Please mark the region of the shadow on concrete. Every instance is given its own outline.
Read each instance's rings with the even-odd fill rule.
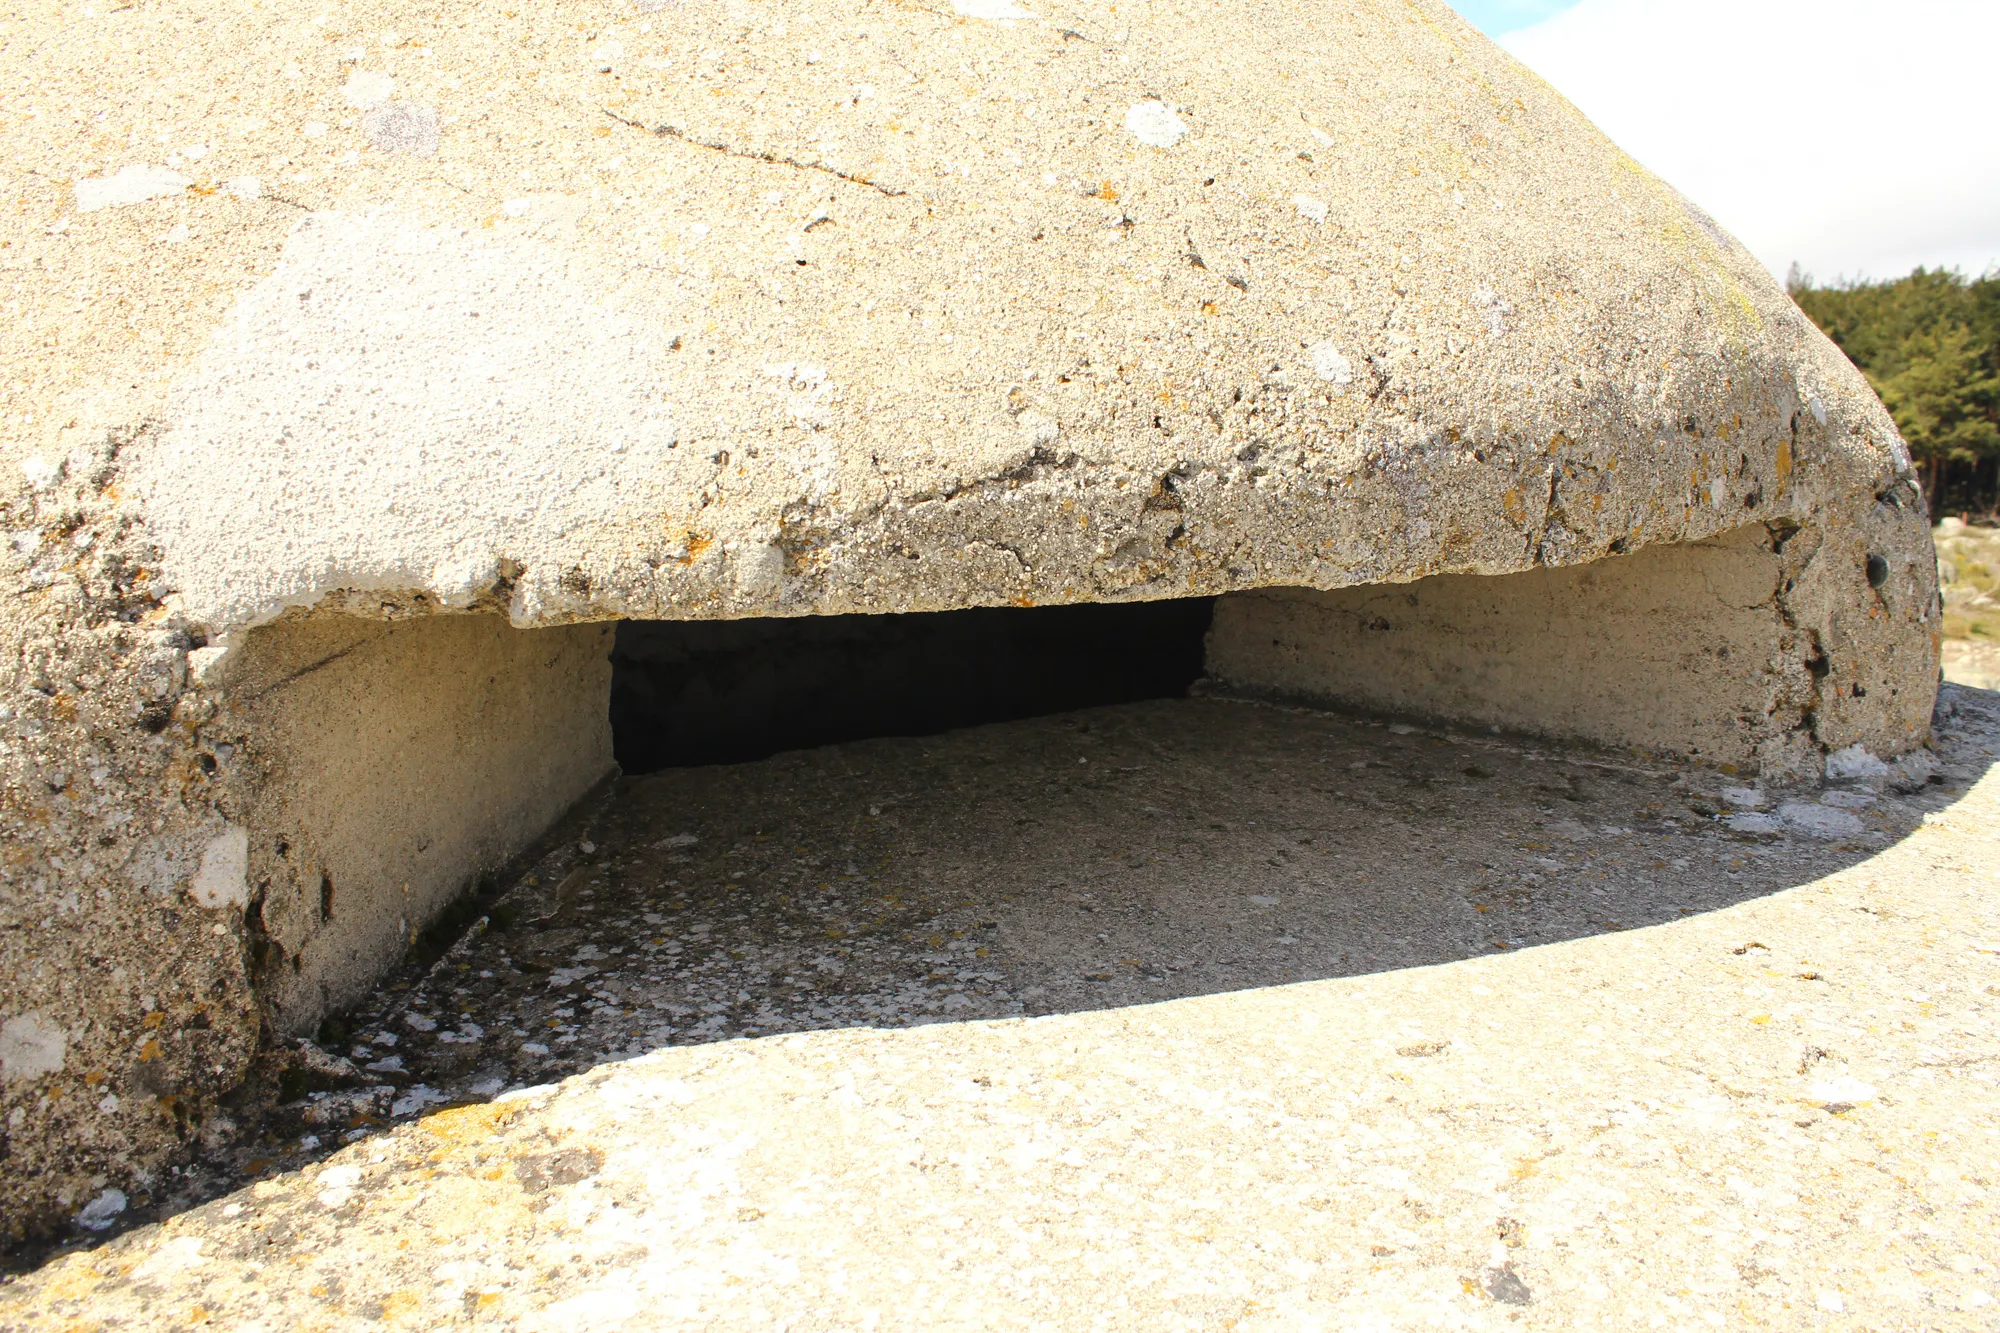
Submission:
[[[1205,699],[1159,700],[985,726],[939,736],[875,740],[622,780],[572,815],[544,845],[550,849],[441,960],[406,970],[320,1036],[345,1073],[180,1173],[117,1230],[169,1215],[437,1106],[485,1098],[670,1046],[856,1026],[892,1027],[1102,1009],[1428,965],[1675,921],[1810,882],[1875,855],[1951,804],[1989,769],[2000,746],[2000,693],[1947,686],[1939,711],[1937,773],[1916,791],[1853,792],[1861,833],[1841,840],[1732,831],[1724,775],[1569,748],[1265,705]],[[8,1257],[16,1272],[53,1252],[41,1247]],[[1817,803],[1820,792],[1772,796]]]
[[[974,728],[937,737],[856,742],[736,766],[673,770],[626,781],[578,821],[555,858],[427,976],[392,983],[338,1035],[358,1060],[394,1052],[392,1079],[453,1100],[539,1082],[665,1046],[857,1025],[892,1026],[1089,1010],[1418,966],[1658,924],[1809,882],[1876,854],[1964,792],[1988,767],[2000,693],[1946,688],[1939,773],[1914,792],[1856,790],[1845,798],[1862,831],[1841,839],[1734,832],[1727,824],[1729,776],[1576,750],[1294,709],[1199,699],[1155,701]],[[1772,796],[1816,803],[1820,792]]]

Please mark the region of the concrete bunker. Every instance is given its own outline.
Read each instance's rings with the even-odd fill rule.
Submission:
[[[279,0],[204,21],[155,5],[17,45],[49,103],[34,135],[98,124],[112,66],[215,152],[70,180],[95,150],[51,140],[16,242],[74,338],[27,319],[5,475],[4,852],[0,1218],[39,1229],[184,1153],[246,1074],[264,1031],[296,1032],[360,992],[469,881],[514,857],[613,769],[616,623],[699,622],[703,630],[627,631],[626,668],[677,634],[728,638],[759,622],[958,613],[1215,600],[1199,670],[1217,689],[1517,728],[1807,779],[1856,745],[1885,760],[1925,742],[1937,665],[1935,568],[1910,457],[1880,401],[1746,250],[1439,3],[1134,9],[1057,22],[1030,5],[899,6],[856,18],[824,0],[629,6],[619,15],[465,8],[350,66],[329,64],[318,10]],[[764,644],[792,672],[848,648]],[[260,83],[287,62],[244,57],[293,46],[300,77]]]
[[[1701,542],[1653,547],[1571,567],[1497,575],[1447,575],[1326,591],[1283,586],[1198,598],[869,615],[614,621],[518,630],[497,614],[404,615],[381,621],[325,611],[290,615],[246,633],[221,669],[257,780],[247,804],[246,907],[259,992],[281,1030],[301,1032],[359,997],[444,908],[521,851],[607,774],[756,760],[781,751],[881,736],[906,735],[1198,691],[1495,727],[1686,759],[1780,779],[1805,773],[1829,750],[1921,737],[1929,709],[1924,647],[1881,632],[1894,600],[1921,586],[1915,567],[1888,576],[1865,540],[1842,550],[1793,525],[1752,523]],[[1862,587],[1875,601],[1845,612]]]

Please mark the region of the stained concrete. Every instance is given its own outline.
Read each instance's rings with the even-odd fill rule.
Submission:
[[[0,1288],[0,1321],[13,1328],[458,1326],[529,1329],[872,1326],[884,1328],[1989,1328],[2000,1288],[1995,1217],[2000,919],[1993,896],[2000,696],[1953,689],[1941,719],[1938,769],[1785,792],[1584,750],[1213,700],[1138,705],[631,780],[583,808],[485,926],[432,969],[404,975],[357,1013],[344,1043],[361,1087],[301,1101],[280,1138],[210,1164],[249,1173],[209,1202],[132,1201],[171,1214]],[[1759,808],[1845,815],[1844,835],[1752,830]]]
[[[1,21],[0,74],[18,204],[0,220],[0,489],[9,597],[0,600],[5,1012],[12,1038],[0,1204],[10,1236],[70,1227],[106,1188],[143,1192],[225,1126],[261,1038],[397,962],[403,883],[435,905],[498,847],[522,845],[600,753],[458,774],[394,752],[394,704],[355,710],[391,729],[356,741],[376,788],[318,789],[287,745],[338,731],[344,703],[302,685],[296,716],[233,689],[232,663],[286,616],[505,615],[517,633],[609,620],[883,613],[1348,588],[1572,568],[1759,526],[1825,552],[1782,597],[1805,655],[1774,662],[1762,619],[1745,670],[1828,671],[1817,708],[1790,700],[1738,741],[1760,766],[1806,778],[1854,743],[1884,762],[1920,746],[1938,625],[1909,453],[1866,384],[1743,248],[1436,0],[1213,4],[832,6],[826,0],[494,6],[447,0],[216,7],[167,3],[23,10]],[[375,909],[314,953],[310,875],[258,900],[286,811],[385,810],[398,838],[375,848],[315,813],[306,832],[362,867],[334,899]],[[1680,752],[1712,744],[1694,678],[1662,673]],[[541,667],[504,648],[528,735],[582,725],[531,700]],[[426,852],[399,815],[457,795]]]

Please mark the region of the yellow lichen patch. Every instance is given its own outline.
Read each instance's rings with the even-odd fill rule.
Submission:
[[[483,1143],[491,1139],[499,1128],[521,1112],[522,1104],[514,1102],[490,1102],[448,1109],[434,1114],[420,1122],[420,1128],[438,1141],[443,1153]]]
[[[402,1289],[388,1294],[381,1302],[381,1320],[386,1323],[393,1323],[420,1314],[423,1302],[421,1295],[414,1290]]]
[[[1501,497],[1502,508],[1510,522],[1518,526],[1526,525],[1527,517],[1524,494],[1520,488],[1510,488]]]
[[[84,1298],[92,1293],[104,1280],[83,1255],[73,1255],[52,1266],[52,1274],[42,1283],[40,1295],[43,1300],[51,1303]]]
[[[421,1210],[433,1244],[442,1244],[474,1235],[489,1237],[503,1235],[531,1221],[524,1202],[526,1196],[517,1183],[503,1176],[499,1181],[471,1177],[443,1178],[433,1181],[424,1193]]]
[[[1781,496],[1788,486],[1794,467],[1793,455],[1789,440],[1780,439],[1776,455],[1776,493]]]

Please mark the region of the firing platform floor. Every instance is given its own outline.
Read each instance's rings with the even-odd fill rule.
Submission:
[[[572,817],[549,853],[439,965],[398,978],[354,1016],[340,1048],[366,1085],[288,1108],[283,1135],[229,1158],[260,1178],[0,1287],[0,1328],[373,1327],[847,1329],[1996,1328],[2000,1317],[2000,695],[1948,686],[1932,782],[1751,797],[1723,774],[1215,699],[1144,704],[624,780]]]

